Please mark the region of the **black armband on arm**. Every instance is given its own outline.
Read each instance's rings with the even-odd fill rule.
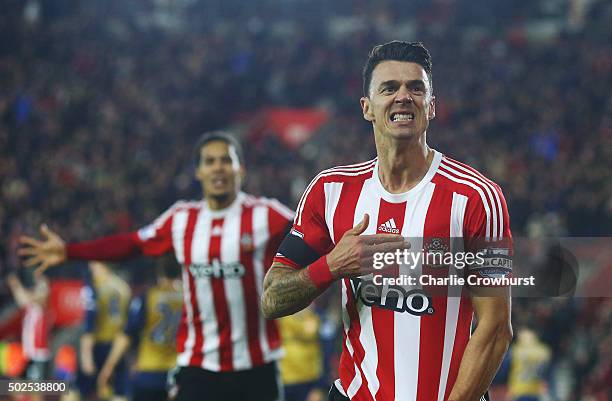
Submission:
[[[278,252],[302,267],[306,267],[315,261],[321,256],[313,249],[301,238],[290,233],[284,238],[279,248]]]

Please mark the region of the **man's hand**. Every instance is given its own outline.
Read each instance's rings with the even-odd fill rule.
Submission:
[[[42,240],[27,236],[21,236],[19,240],[21,246],[17,254],[26,257],[23,264],[27,267],[38,266],[34,272],[37,276],[50,267],[60,264],[66,261],[66,243],[60,236],[51,230],[43,223],[40,227]]]
[[[357,277],[380,271],[373,267],[375,253],[382,252],[392,252],[398,249],[407,249],[411,245],[401,235],[360,235],[368,228],[369,216],[366,214],[360,223],[346,232],[331,252],[326,255],[326,261],[334,280],[349,277]],[[307,269],[296,270],[291,267],[280,264],[276,264],[268,271],[264,280],[264,289],[261,301],[261,309],[264,316],[268,319],[274,319],[294,313],[306,307],[323,291],[314,284]],[[390,269],[396,266],[386,266],[385,269]]]
[[[374,256],[375,253],[393,252],[398,249],[407,249],[410,245],[408,241],[403,237],[399,235],[384,234],[368,235],[359,235],[365,231],[368,226],[369,220],[369,215],[365,214],[361,222],[351,229],[346,232],[334,248],[327,256],[327,262],[334,279],[348,277],[353,277],[365,275],[379,271],[373,268]]]

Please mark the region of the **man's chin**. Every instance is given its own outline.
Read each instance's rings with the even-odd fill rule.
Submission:
[[[389,133],[392,138],[399,140],[413,140],[419,137],[418,133],[417,133],[416,129],[412,128],[408,129],[394,130]]]
[[[225,200],[231,196],[230,192],[228,191],[208,191],[207,194],[210,197],[215,199],[216,200],[222,201]]]

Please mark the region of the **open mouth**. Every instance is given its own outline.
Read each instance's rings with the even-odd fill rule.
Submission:
[[[390,119],[392,122],[396,122],[413,121],[415,117],[414,113],[410,112],[395,112],[390,114]]]
[[[212,184],[215,186],[220,186],[225,185],[227,181],[225,178],[220,177],[216,177],[212,179]]]

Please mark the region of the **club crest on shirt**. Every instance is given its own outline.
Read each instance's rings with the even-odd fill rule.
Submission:
[[[240,245],[241,251],[246,252],[250,252],[254,250],[254,246],[252,236],[247,233],[242,234],[242,235],[240,239]]]
[[[432,268],[438,268],[449,267],[443,261],[445,257],[450,251],[450,246],[449,239],[445,239],[438,237],[434,237],[430,238],[425,238],[423,246],[425,265]]]

